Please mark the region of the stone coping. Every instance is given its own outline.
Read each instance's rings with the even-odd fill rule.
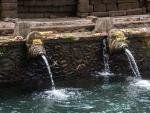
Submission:
[[[72,41],[76,41],[84,39],[85,40],[99,39],[105,36],[105,33],[101,33],[85,32],[81,32],[67,33],[68,32],[64,33],[56,33],[52,31],[45,31],[43,32],[39,32],[42,34],[45,41],[60,40],[64,40],[68,41],[66,40]],[[23,39],[19,37],[7,36],[0,36],[0,45],[5,45],[13,43],[21,42],[25,42],[26,40],[27,39]]]
[[[67,40],[76,41],[84,39],[85,40],[99,39],[105,37],[103,36],[107,36],[107,34],[105,33],[99,33],[89,32],[91,31],[87,32],[71,32],[73,33],[67,32],[63,33],[59,33],[52,31],[42,31],[40,32],[43,36],[44,40]],[[143,28],[136,28],[120,29],[120,30],[124,32],[127,37],[150,37],[150,32],[149,27],[145,28],[141,27]],[[5,44],[4,45],[8,43],[19,42],[25,42],[26,39],[22,39],[21,37],[7,36],[0,36],[0,45],[1,45]]]
[[[26,22],[31,24],[31,30],[34,31],[49,31],[66,32],[85,31],[91,30],[94,29],[95,24],[93,20],[94,19],[99,17],[88,16],[90,17],[84,18],[79,18],[75,17],[69,18],[65,18],[47,19],[20,19],[17,21],[21,21]],[[147,15],[136,15],[124,16],[112,17],[114,22],[114,27],[117,28],[121,29],[122,28],[130,28],[145,27],[149,27],[150,25],[150,15],[146,14]],[[13,33],[15,24],[11,22],[0,21],[0,35],[9,35]]]

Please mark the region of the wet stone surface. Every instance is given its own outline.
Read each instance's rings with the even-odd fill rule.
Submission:
[[[63,76],[80,75],[87,75],[91,73],[93,71],[102,69],[102,53],[101,55],[102,49],[100,40],[92,41],[88,40],[90,41],[74,41],[76,42],[69,41],[64,43],[58,42],[60,43],[54,44],[48,43],[46,47],[47,54],[49,59],[53,73],[57,75],[58,76]]]
[[[77,41],[67,40],[63,39],[65,40],[54,40],[48,41],[45,43],[46,53],[47,51],[47,56],[54,78],[56,78],[68,76],[74,76],[72,75],[80,76],[89,75],[96,70],[100,70],[103,68],[102,53],[101,41],[97,39],[98,40],[83,40]],[[42,81],[46,79],[50,79],[45,65],[41,57],[35,58],[29,58],[26,53],[26,47],[24,42],[17,42],[19,43],[15,43],[9,44],[5,46],[1,46],[1,56],[0,63],[1,61],[0,74],[0,81],[1,83],[16,82],[21,82],[37,80],[37,81],[41,80]]]
[[[13,82],[17,81],[21,79],[21,76],[19,75],[23,75],[25,61],[23,59],[27,58],[26,57],[25,51],[25,47],[23,43],[14,43],[16,44],[5,45],[0,46],[0,65],[1,63],[0,68],[0,82],[10,82],[14,81]]]
[[[134,56],[136,61],[137,61],[138,66],[142,76],[144,77],[142,78],[148,78],[149,76],[150,68],[149,64],[150,66],[150,48],[149,44],[150,38],[148,37],[146,38],[139,37],[135,38],[130,38],[130,48]]]
[[[102,43],[101,39],[81,40],[75,41],[63,39],[64,40],[54,40],[46,41],[45,44],[45,48],[47,53],[47,57],[55,80],[61,78],[76,76],[83,77],[88,77],[91,75],[95,75],[95,72],[102,72],[104,69],[102,50]],[[18,42],[16,43],[11,43],[7,45],[1,45],[0,48],[0,83],[7,83],[5,84],[19,82],[23,84],[31,85],[44,83],[45,80],[49,80],[49,76],[47,70],[47,69],[41,57],[35,58],[29,58],[26,53],[26,47],[24,42]],[[130,38],[129,41],[129,48],[135,57],[135,61],[136,60],[139,67],[139,69],[141,73],[144,78],[147,77],[149,72],[150,52],[148,44],[149,38]],[[123,76],[121,75],[128,76],[134,76],[129,66],[127,58],[123,52],[122,53],[118,52],[120,53],[116,53],[110,54],[110,58],[109,63],[110,64],[111,72],[118,76]],[[27,84],[26,80],[30,82]]]

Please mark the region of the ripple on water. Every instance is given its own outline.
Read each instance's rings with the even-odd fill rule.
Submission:
[[[1,99],[1,103],[0,105],[1,109],[0,113],[10,113],[14,111],[19,113],[81,113],[79,112],[88,113],[99,113],[97,112],[104,113],[149,113],[150,109],[150,90],[145,89],[149,86],[149,81],[144,81],[139,80],[139,81],[132,82],[131,84],[117,83],[119,84],[113,83],[112,83],[100,85],[94,86],[96,87],[86,89],[82,88],[65,88],[53,90],[48,90],[40,92],[37,92],[31,95],[29,94],[12,98]],[[140,87],[141,85],[142,83],[142,87]]]

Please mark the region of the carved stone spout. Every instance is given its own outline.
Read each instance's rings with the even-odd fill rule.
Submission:
[[[114,51],[119,51],[124,49],[128,47],[127,40],[126,42],[127,37],[125,35],[123,31],[116,29],[112,29],[114,30],[110,30],[109,35],[109,47],[111,52]]]
[[[27,37],[26,46],[27,44],[28,55],[31,57],[35,57],[43,55],[46,55],[46,52],[43,44],[43,40],[42,35],[38,32],[37,32],[33,31],[35,32],[30,32]]]

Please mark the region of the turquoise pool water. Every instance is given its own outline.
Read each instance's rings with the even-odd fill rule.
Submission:
[[[150,111],[150,81],[146,80],[139,81],[133,83],[133,81],[121,83],[122,82],[117,82],[98,84],[98,80],[96,84],[95,84],[93,80],[93,85],[89,85],[88,82],[78,82],[79,84],[77,85],[71,85],[71,87],[67,86],[73,82],[71,82],[66,81],[67,85],[57,86],[55,91],[48,89],[37,91],[36,90],[29,92],[28,93],[22,90],[18,89],[6,89],[0,90],[0,113],[149,113]],[[83,85],[79,85],[84,84],[84,86],[88,86],[86,87],[82,87]],[[61,81],[60,85],[63,83]]]

